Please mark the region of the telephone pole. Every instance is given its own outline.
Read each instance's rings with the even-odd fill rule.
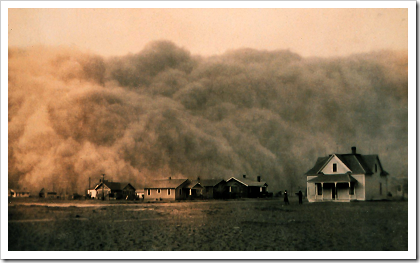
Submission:
[[[102,174],[103,178],[102,179],[102,186],[103,190],[102,192],[102,196],[103,202],[105,200],[104,197],[104,178],[105,174]]]

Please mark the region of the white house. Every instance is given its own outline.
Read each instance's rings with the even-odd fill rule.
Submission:
[[[389,174],[384,170],[380,161],[378,155],[364,155],[356,153],[356,147],[352,147],[352,153],[348,154],[334,154],[324,157],[319,157],[314,166],[305,174],[307,177],[307,197],[309,202],[335,201],[368,200],[378,200],[386,198],[388,191],[387,178]]]

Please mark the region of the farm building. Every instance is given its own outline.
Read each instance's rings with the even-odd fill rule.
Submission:
[[[206,179],[204,180],[199,180],[199,184],[203,187],[202,192],[203,198],[210,199],[215,198],[213,199],[223,198],[227,198],[226,181],[222,179]]]
[[[58,197],[57,192],[49,190],[42,188],[39,193],[39,197],[42,198],[53,198],[53,199]]]
[[[97,191],[94,189],[91,189],[87,190],[87,194],[89,198],[90,197],[92,199],[96,199],[97,197]]]
[[[307,197],[309,202],[365,200],[377,200],[386,198],[388,192],[387,187],[387,178],[388,174],[383,168],[378,155],[364,155],[356,153],[356,147],[352,147],[352,153],[348,154],[334,154],[324,157],[319,157],[313,167],[305,174],[307,178]]]
[[[152,181],[146,184],[144,191],[144,200],[177,200],[186,199],[190,191],[185,188],[183,188],[191,182],[187,179],[172,179],[170,176],[169,179],[157,180]]]
[[[187,193],[187,197],[190,198],[194,199],[195,198],[201,198],[202,196],[202,192],[203,188],[200,183],[200,181],[196,180],[198,181],[188,181],[190,182],[186,185],[184,187]]]
[[[134,192],[136,192],[136,197],[139,199],[144,199],[144,188],[142,189],[138,189]]]
[[[101,183],[101,179],[98,184],[97,182],[93,187],[91,187],[90,186],[90,180],[89,182],[89,186],[90,188],[87,191],[87,196],[91,198],[91,199],[95,199],[98,198],[97,195],[97,191],[95,190],[99,183]]]
[[[99,199],[105,198],[106,199],[130,199],[130,200],[134,199],[136,194],[135,193],[136,189],[129,183],[125,182],[110,182],[106,180],[101,181],[94,189],[96,192],[96,197]]]
[[[243,175],[243,177],[239,179],[234,177],[230,178],[231,179],[226,180],[226,188],[225,188],[228,192],[228,196],[231,198],[239,198],[243,197],[248,198],[265,197],[267,193],[267,188],[268,186],[266,182],[262,182],[260,176],[257,177],[257,180],[252,180]]]
[[[30,197],[30,192],[25,189],[23,190],[18,190],[10,189],[9,191],[9,195],[12,197],[16,198],[17,197]]]

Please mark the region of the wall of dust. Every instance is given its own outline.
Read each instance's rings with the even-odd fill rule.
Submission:
[[[161,41],[151,43],[139,53],[119,57],[105,58],[69,48],[37,47],[25,49],[9,48],[8,127],[9,141],[9,187],[26,187],[36,192],[43,187],[61,189],[80,193],[88,187],[88,177],[97,182],[102,174],[115,181],[129,181],[138,186],[151,179],[165,177],[194,179],[198,176],[203,179],[246,175],[251,178],[259,175],[269,184],[269,192],[305,186],[305,173],[315,162],[317,157],[335,152],[348,153],[351,146],[357,146],[358,153],[378,153],[385,169],[393,175],[407,174],[408,115],[407,104],[408,85],[407,74],[407,53],[387,51],[331,58],[304,58],[288,51],[231,50],[219,56],[200,57],[170,42]]]

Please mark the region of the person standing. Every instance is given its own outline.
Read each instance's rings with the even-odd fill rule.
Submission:
[[[302,204],[302,192],[300,191],[298,192],[299,204]]]
[[[288,194],[287,195],[287,190],[285,190],[284,195],[284,201],[285,205],[289,205]]]

